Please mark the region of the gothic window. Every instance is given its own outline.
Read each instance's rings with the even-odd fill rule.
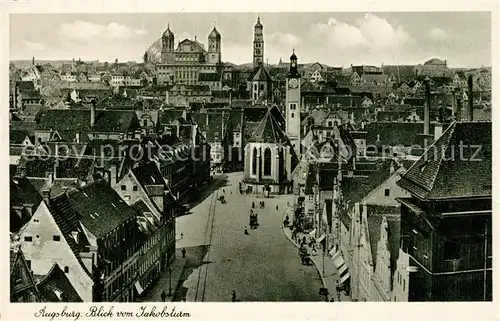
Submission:
[[[284,153],[282,148],[280,148],[278,154],[278,159],[279,173],[280,179],[282,179],[284,178],[286,174],[285,167],[285,160]]]
[[[254,148],[252,154],[252,175],[256,175],[257,173],[257,150],[258,149]]]
[[[271,152],[270,148],[266,148],[264,152],[264,175],[271,175]]]

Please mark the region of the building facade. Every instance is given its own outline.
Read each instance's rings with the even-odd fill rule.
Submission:
[[[196,39],[185,39],[179,42],[176,49],[175,44],[175,36],[169,26],[162,36],[161,59],[161,63],[156,66],[159,84],[172,84],[176,83],[180,84],[193,85],[198,84],[199,73],[216,73],[221,66],[221,36],[215,26],[208,36],[208,49],[205,49],[204,45]]]

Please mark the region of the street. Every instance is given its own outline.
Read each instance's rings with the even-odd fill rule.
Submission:
[[[258,198],[254,196],[239,195],[238,184],[242,177],[242,173],[232,173],[227,175],[220,175],[214,179],[227,181],[208,197],[191,209],[191,213],[178,218],[176,222],[177,250],[185,248],[188,262],[181,278],[186,280],[177,288],[174,300],[180,300],[185,297],[187,302],[219,302],[230,301],[233,289],[236,293],[237,301],[321,301],[322,297],[318,293],[322,283],[315,266],[302,266],[297,249],[286,237],[281,229],[282,220],[287,201],[291,201],[291,196],[278,196],[274,198]],[[259,225],[256,229],[249,229],[249,213],[253,202],[255,202]],[[216,198],[223,194],[228,203],[223,204]],[[258,208],[258,204],[262,199],[265,203],[265,209]],[[245,225],[248,229],[249,235],[244,234]],[[278,204],[279,210],[275,209]]]

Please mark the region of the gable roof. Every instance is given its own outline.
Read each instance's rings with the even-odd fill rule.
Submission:
[[[392,206],[371,204],[367,204],[367,225],[369,237],[370,248],[375,269],[377,261],[378,244],[381,236],[381,227],[384,217],[388,220],[388,248],[391,253],[391,267],[394,262],[395,264],[394,255],[395,246],[399,247],[399,228],[396,227],[394,223],[400,220],[400,206]],[[392,224],[389,224],[390,220]]]
[[[103,180],[100,180],[76,190],[69,192],[68,195],[71,205],[78,213],[82,223],[96,238],[100,238],[127,221],[135,217],[136,212],[124,202],[116,192]]]
[[[492,193],[492,122],[456,122],[451,125],[434,144],[430,146],[397,183],[421,199],[432,200],[468,197],[491,197]],[[462,148],[459,146],[467,146]]]
[[[56,261],[48,273],[38,284],[38,288],[40,292],[43,302],[83,302],[64,272],[62,271],[57,262]]]
[[[89,132],[93,131],[98,132],[125,132],[128,130],[132,130],[139,126],[135,112],[136,111],[106,110],[96,110],[95,126],[90,126],[90,122],[91,110],[80,109],[62,110],[60,109],[44,110],[41,114],[37,129],[44,130],[78,130],[84,132]]]
[[[270,76],[266,69],[265,69],[263,65],[259,65],[261,66],[256,67],[253,71],[249,78],[250,81],[269,82],[271,82],[272,81]]]
[[[351,206],[359,202],[372,191],[379,186],[384,182],[391,176],[390,169],[391,164],[393,161],[389,159],[382,162],[379,166],[377,170],[373,172],[367,177],[348,177],[342,178],[341,185],[341,190],[345,201],[350,201]]]
[[[248,141],[248,142],[265,143],[283,143],[287,142],[287,138],[280,126],[269,111],[268,111],[263,118]]]

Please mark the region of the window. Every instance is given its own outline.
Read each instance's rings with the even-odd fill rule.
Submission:
[[[291,113],[291,118],[294,118],[294,113]]]
[[[137,191],[138,190],[138,186],[136,185],[133,186],[133,191]]]
[[[60,236],[58,235],[53,235],[53,241],[59,242],[60,240]]]
[[[296,108],[296,104],[294,103],[292,104],[290,104],[290,108],[291,110],[295,110]]]
[[[127,188],[126,185],[121,185],[121,189],[122,191],[126,191]]]
[[[405,291],[405,281],[403,278],[403,291]]]
[[[457,241],[451,240],[453,241],[446,241],[444,245],[443,252],[443,256],[444,260],[452,260],[459,259],[460,257],[460,245]]]
[[[257,173],[257,149],[255,148],[253,149],[252,158],[252,175],[256,175]]]
[[[271,152],[270,148],[266,148],[264,152],[264,175],[271,175]]]
[[[69,268],[70,267],[66,266],[64,268],[64,273],[69,273]]]
[[[390,189],[385,189],[384,193],[385,197],[389,197],[390,195]]]
[[[24,238],[25,242],[32,242],[32,237],[31,236],[27,236]]]

